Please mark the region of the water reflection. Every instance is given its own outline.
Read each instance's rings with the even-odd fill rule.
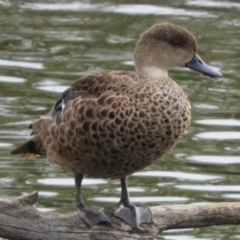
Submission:
[[[0,82],[16,83],[21,83],[26,81],[24,80],[26,79],[17,77],[5,76],[0,76]]]
[[[36,85],[36,89],[44,91],[48,91],[52,92],[61,93],[67,89],[69,87],[67,86],[59,86],[57,82],[49,81],[43,81],[45,82],[41,82],[37,84]]]
[[[217,156],[205,155],[198,155],[196,156],[191,156],[187,157],[187,160],[192,161],[196,163],[208,164],[215,165],[225,165],[236,164],[240,164],[240,157],[238,156],[223,156],[215,155]]]
[[[190,199],[183,197],[160,197],[149,196],[145,197],[131,197],[131,202],[136,203],[173,203],[182,203],[187,201]],[[120,198],[114,197],[93,197],[95,198],[91,198],[91,200],[98,201],[98,202],[111,203],[118,203]]]
[[[227,131],[223,132],[224,131],[220,131],[216,132],[205,132],[197,134],[196,134],[194,139],[198,139],[215,140],[239,140],[240,138],[240,132],[236,131],[235,132],[231,131]]]
[[[180,240],[210,240],[213,238],[204,238],[206,237],[202,238],[196,237],[188,235],[181,236],[171,235],[167,235],[165,236],[169,239]]]
[[[211,192],[219,192],[217,193],[224,192],[240,192],[240,186],[222,185],[199,185],[193,184],[195,185],[175,185],[175,188],[187,190],[194,191]]]
[[[103,3],[105,4],[92,4],[77,2],[71,2],[73,3],[53,4],[46,4],[42,3],[30,4],[26,4],[20,7],[26,9],[30,9],[38,11],[84,11],[84,12],[88,11],[92,11],[96,12],[100,11],[104,12],[115,13],[127,14],[142,15],[150,14],[157,15],[179,15],[197,17],[211,17],[215,16],[206,12],[200,11],[193,11],[185,9],[181,9],[169,7],[157,6],[146,4],[120,4],[114,5]]]
[[[181,181],[182,180],[203,181],[205,181],[217,179],[220,177],[216,176],[212,176],[204,174],[198,174],[183,172],[173,171],[175,172],[165,171],[146,171],[144,172],[139,172],[132,174],[135,176],[156,177],[161,178],[163,178],[164,177],[177,179]]]
[[[41,212],[53,212],[57,209],[51,208],[37,207],[36,209]],[[0,237],[0,239],[1,239],[1,238]]]
[[[204,119],[200,120],[196,120],[195,122],[199,124],[205,125],[218,126],[227,126],[225,127],[232,126],[240,126],[240,120],[234,119]]]
[[[10,143],[6,143],[2,142],[0,144],[0,148],[7,148],[11,149],[8,147],[12,147],[14,145]]]
[[[35,69],[43,69],[44,67],[42,63],[27,62],[19,61],[6,60],[0,59],[0,66],[12,67],[16,67],[28,69],[28,68]]]
[[[223,197],[230,200],[235,200],[239,201],[240,199],[240,194],[224,194]]]
[[[240,8],[240,3],[236,2],[226,1],[221,1],[205,0],[188,0],[188,5],[197,6],[205,7],[207,8],[211,7],[224,8]]]
[[[56,192],[44,191],[40,191],[38,192],[39,196],[48,197],[54,197],[58,195],[58,193]]]
[[[72,178],[63,178],[65,179],[59,178],[48,178],[46,179],[38,179],[37,181],[39,184],[55,186],[59,187],[64,186],[74,186],[74,179]],[[83,186],[88,185],[105,184],[107,183],[107,181],[102,179],[95,179],[85,178],[82,183]]]

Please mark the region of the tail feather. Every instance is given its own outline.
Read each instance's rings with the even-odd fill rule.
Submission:
[[[32,140],[34,139],[31,139],[27,141],[15,149],[10,152],[11,155],[28,154],[36,155],[37,154],[43,155],[40,150],[36,143]]]
[[[52,122],[53,121],[52,117],[49,112],[49,114],[46,114],[40,117],[40,119],[36,120],[33,124],[29,125],[29,128],[32,129],[31,138],[15,149],[10,152],[11,155],[27,154],[28,156],[41,155],[45,156],[46,155],[46,151],[43,145],[41,137],[39,134],[39,132],[41,132],[48,128],[48,127]]]

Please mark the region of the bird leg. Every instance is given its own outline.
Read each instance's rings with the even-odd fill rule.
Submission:
[[[104,223],[108,225],[109,226],[111,226],[111,223],[107,216],[105,216],[105,214],[95,209],[90,209],[92,208],[85,207],[82,197],[81,190],[81,186],[83,178],[83,174],[78,174],[80,173],[75,172],[74,177],[75,177],[76,195],[77,210],[80,217],[84,224],[89,228],[90,228],[99,223]]]
[[[141,227],[140,229],[139,226],[141,223],[146,223],[150,224],[153,223],[152,214],[148,206],[140,205],[135,205],[129,202],[129,196],[127,188],[127,182],[126,178],[122,178],[120,179],[121,183],[121,197],[120,201],[115,208],[114,211],[113,215],[123,220],[127,223],[135,230],[137,230],[141,231]]]

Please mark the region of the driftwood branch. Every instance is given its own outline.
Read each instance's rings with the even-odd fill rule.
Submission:
[[[146,225],[142,226],[144,233],[133,233],[131,228],[119,219],[112,217],[113,227],[97,226],[91,229],[87,229],[78,216],[77,212],[68,214],[50,213],[43,213],[36,210],[33,206],[38,197],[37,191],[17,198],[0,200],[0,236],[12,240],[38,240],[42,239],[47,240],[91,240],[119,240],[158,239],[162,239],[159,234],[162,231],[171,229],[188,228],[203,227],[215,225],[236,224],[240,224],[240,203],[233,203],[229,202],[209,204],[193,205],[186,204],[176,205],[168,205],[152,207],[150,208],[153,214],[154,222],[152,226]]]

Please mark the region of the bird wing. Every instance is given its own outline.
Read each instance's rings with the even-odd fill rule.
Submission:
[[[129,71],[113,71],[106,74],[96,74],[87,76],[80,79],[75,82],[58,97],[50,112],[42,116],[29,126],[30,129],[33,129],[31,135],[35,135],[39,133],[43,127],[45,128],[54,121],[58,125],[66,120],[66,118],[70,118],[70,111],[69,111],[72,106],[73,101],[78,102],[79,107],[82,104],[79,102],[86,102],[86,100],[90,101],[97,99],[101,96],[103,97],[98,101],[100,102],[108,96],[114,95],[118,93],[124,94],[124,90],[127,89],[128,83],[133,81],[137,81],[137,78],[135,72]],[[91,111],[89,109],[88,113]]]

